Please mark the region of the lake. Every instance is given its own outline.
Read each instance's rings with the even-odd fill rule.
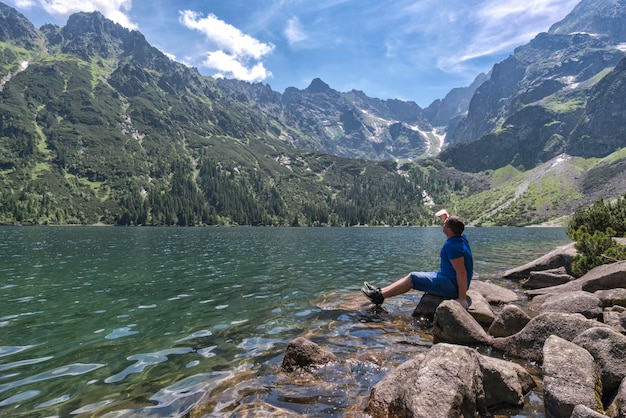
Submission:
[[[413,270],[437,270],[439,250],[445,238],[440,228],[234,228],[0,227],[0,416],[105,416],[109,417],[138,416],[164,417],[184,415],[198,405],[210,417],[261,413],[308,414],[312,416],[341,416],[362,411],[370,389],[390,369],[433,344],[428,330],[410,316],[420,296],[417,291],[386,301],[387,314],[372,314],[359,290],[364,280],[383,286]],[[502,285],[499,274],[569,242],[564,228],[467,228],[475,259],[475,273]],[[290,376],[279,371],[286,344],[297,336],[305,336],[344,359],[351,373],[320,377]],[[540,393],[530,395],[527,407],[515,416],[541,416]]]

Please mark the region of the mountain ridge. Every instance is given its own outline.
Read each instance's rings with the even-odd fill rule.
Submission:
[[[98,13],[78,13],[62,28],[45,24],[27,49],[7,36],[28,31],[28,24],[12,17],[11,24],[23,25],[0,40],[0,67],[5,80],[0,97],[0,223],[39,224],[98,223],[129,225],[200,225],[223,224],[266,225],[433,225],[432,209],[443,206],[455,207],[472,224],[531,224],[572,212],[606,184],[615,185],[614,193],[625,193],[618,168],[624,167],[620,134],[623,124],[615,123],[615,105],[620,103],[623,66],[617,59],[619,48],[607,49],[598,36],[542,34],[466,88],[456,89],[424,110],[413,102],[370,98],[362,91],[338,92],[319,78],[304,89],[288,88],[281,95],[268,85],[207,77],[170,59],[148,43],[142,34],[113,24]],[[576,162],[580,180],[556,193],[554,183],[538,176],[490,222],[481,216],[496,201],[506,201],[511,186],[500,186],[501,173],[524,173],[562,156]],[[495,116],[487,133],[475,139],[446,146],[442,131],[434,127],[433,121],[464,129],[480,108]],[[598,160],[569,154],[597,141],[605,146]],[[493,92],[509,98],[508,107],[489,109],[483,95]],[[550,56],[561,51],[583,52],[578,61],[562,60],[560,69]],[[543,59],[551,77],[511,77],[515,72],[539,74],[542,68],[533,56]],[[545,206],[537,194],[562,201]],[[586,75],[584,80],[571,79],[571,71]],[[503,95],[501,82],[508,82],[509,96]],[[579,145],[567,136],[576,131]],[[612,121],[611,131],[602,127]],[[552,170],[539,171],[549,177]]]

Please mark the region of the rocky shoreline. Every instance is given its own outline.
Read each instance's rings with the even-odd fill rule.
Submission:
[[[468,293],[472,301],[469,311],[465,311],[456,301],[443,301],[430,295],[423,295],[413,315],[432,318],[433,346],[396,367],[372,387],[362,416],[385,417],[465,417],[493,416],[499,408],[523,407],[525,397],[538,383],[528,369],[520,365],[520,361],[541,368],[545,417],[626,417],[626,262],[618,262],[597,267],[578,279],[571,276],[571,263],[577,252],[571,244],[559,248],[532,262],[504,273],[503,278],[516,282],[521,290],[516,292],[479,279],[474,280]],[[301,336],[288,345],[282,363],[283,373],[302,373],[321,367],[341,367],[342,358]],[[528,309],[524,310],[518,306],[521,298],[531,298]],[[491,350],[495,355],[480,354]]]

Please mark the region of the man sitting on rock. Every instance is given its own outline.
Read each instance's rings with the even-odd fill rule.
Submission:
[[[471,281],[473,270],[473,257],[467,237],[463,234],[465,226],[462,220],[458,217],[449,215],[445,209],[435,215],[443,221],[443,231],[447,238],[440,252],[440,270],[436,272],[413,272],[391,284],[381,289],[366,282],[361,290],[373,303],[379,306],[383,303],[384,299],[402,294],[414,289],[447,299],[455,299],[467,310],[468,304],[466,293]]]

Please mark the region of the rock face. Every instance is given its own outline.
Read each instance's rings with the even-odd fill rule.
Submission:
[[[547,339],[543,348],[543,369],[544,401],[547,417],[570,417],[576,405],[583,405],[595,411],[604,411],[601,403],[602,393],[600,379],[600,374],[592,356],[584,349],[559,337],[552,335]]]
[[[486,410],[485,396],[482,381],[482,374],[477,351],[470,348],[445,344],[437,344],[428,351],[422,360],[415,359],[403,364],[373,387],[365,411],[374,417],[474,417],[479,410]]]
[[[335,355],[328,351],[323,349],[316,344],[302,337],[298,337],[288,344],[282,364],[282,369],[287,372],[291,372],[295,370],[304,368],[305,369],[323,365],[333,362],[338,362],[338,359]]]

